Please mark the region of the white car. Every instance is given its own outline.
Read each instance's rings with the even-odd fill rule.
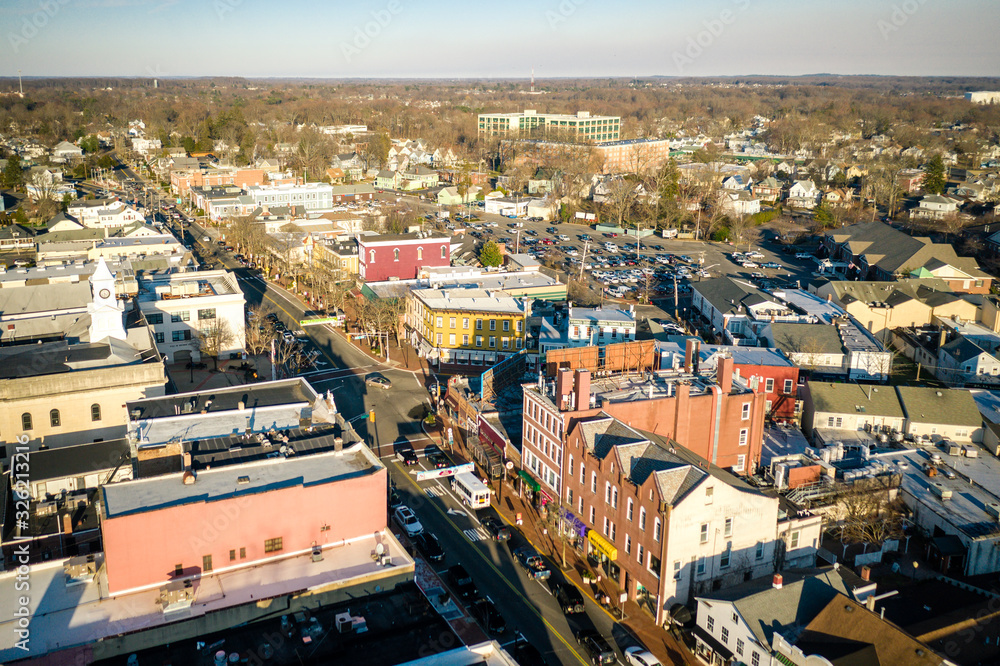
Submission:
[[[745,261],[740,265],[745,268],[758,268],[757,264],[751,261]]]
[[[799,253],[795,254],[795,259],[808,259],[812,258],[812,255],[808,253]]]
[[[623,651],[626,663],[631,666],[660,666],[660,663],[656,657],[643,647],[639,646],[630,646]]]
[[[409,538],[422,533],[423,529],[422,525],[417,518],[412,510],[404,504],[396,508],[394,514],[395,520],[404,530]]]

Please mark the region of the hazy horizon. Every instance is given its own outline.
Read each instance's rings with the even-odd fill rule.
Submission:
[[[996,4],[987,0],[958,0],[948,4],[914,0],[897,2],[845,0],[832,8],[778,0],[715,0],[697,4],[669,1],[636,0],[623,6],[597,0],[510,1],[502,13],[490,7],[443,0],[418,5],[410,0],[387,0],[364,6],[297,0],[279,3],[254,0],[12,0],[0,7],[5,77],[65,77],[192,78],[237,76],[252,79],[528,79],[533,68],[537,79],[685,77],[826,76],[945,76],[986,77],[1000,75],[1000,41],[994,40],[997,22],[982,19],[995,14]]]

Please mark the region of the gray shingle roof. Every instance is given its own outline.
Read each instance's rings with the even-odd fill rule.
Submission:
[[[982,417],[972,393],[965,389],[940,389],[928,387],[897,386],[897,390],[900,402],[910,422],[968,426],[978,428],[982,423]]]
[[[693,285],[695,291],[702,295],[715,309],[725,314],[730,314],[738,312],[741,306],[746,308],[763,303],[770,302],[779,303],[774,298],[745,282],[727,277],[721,277],[699,281]]]
[[[863,410],[865,414],[903,418],[904,414],[896,393],[891,387],[881,386],[861,386],[857,384],[844,384],[809,382],[807,386],[816,412],[822,412],[838,414],[854,414]]]
[[[770,345],[788,353],[839,354],[845,352],[837,327],[833,325],[819,323],[815,324],[773,323],[771,327],[771,336]]]

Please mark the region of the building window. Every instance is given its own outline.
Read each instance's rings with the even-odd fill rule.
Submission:
[[[158,325],[163,323],[163,313],[147,313],[146,317],[148,324],[153,325]]]
[[[659,542],[661,538],[661,522],[659,517],[656,517],[654,521],[654,532],[653,536],[655,541]]]
[[[476,336],[476,347],[482,347],[483,345],[483,336]]]
[[[183,574],[183,565],[179,563],[175,564],[174,573],[175,576],[182,576]]]
[[[571,477],[574,473],[574,459],[572,455],[569,456],[568,465],[568,472]]]
[[[703,523],[700,527],[700,544],[707,544],[709,535],[709,523]]]
[[[463,340],[462,342],[463,346],[468,346],[469,342],[470,336],[466,334],[467,335],[463,335]]]
[[[773,393],[774,389],[775,382],[774,378],[765,378],[765,393]]]
[[[681,579],[681,560],[676,560],[673,564],[673,578],[675,581]]]
[[[573,492],[572,488],[567,488],[567,502],[571,507],[573,503]]]
[[[750,417],[750,407],[751,407],[750,403],[744,403],[742,406],[741,420],[748,420]]]
[[[729,631],[727,627],[722,627],[721,630],[721,638],[722,642],[727,644],[728,643],[729,635]]]
[[[742,657],[744,652],[744,641],[741,639],[736,639],[736,654]]]
[[[739,446],[743,446],[747,445],[748,437],[748,429],[741,429],[739,437]]]
[[[792,394],[793,390],[793,380],[787,378],[784,382],[784,394]]]
[[[229,552],[229,559],[231,562],[236,560],[236,550],[232,548]]]
[[[443,343],[443,334],[441,333],[437,333],[436,336],[436,341],[438,346],[441,346]]]
[[[21,416],[22,430],[29,431],[33,429],[32,418],[31,413],[23,413]]]
[[[283,537],[274,538],[265,540],[264,545],[264,552],[269,553],[281,551],[283,548]]]
[[[707,628],[709,632],[714,632],[714,619],[711,615],[706,618]]]
[[[699,558],[697,562],[697,575],[704,575],[706,570],[706,562],[705,558]]]
[[[792,549],[797,548],[799,544],[800,532],[798,531],[792,531],[790,539],[790,546]]]
[[[449,334],[449,345],[453,347],[456,345],[456,335],[452,333],[453,334]]]
[[[489,319],[489,330],[494,331],[496,330],[496,321],[495,319],[491,319],[490,321]]]
[[[596,494],[597,482],[597,477],[596,472],[592,472],[591,481],[591,492]]]
[[[368,263],[375,263],[375,254],[376,256],[375,250],[371,250],[370,253],[370,262]]]
[[[156,343],[161,343],[161,344],[165,342],[165,334],[162,332],[155,332],[154,335],[154,339]]]
[[[50,427],[59,427],[61,424],[60,413],[58,409],[51,409],[50,412]]]
[[[732,547],[732,543],[730,541],[727,545],[726,550],[721,554],[720,559],[720,568],[724,569],[729,567],[731,562]]]
[[[450,326],[448,326],[452,329],[456,328],[457,324],[457,320],[456,317],[450,317],[449,322]]]
[[[489,336],[489,348],[496,348],[496,337],[494,336]]]
[[[581,461],[580,472],[580,482],[581,484],[585,483],[585,466]]]
[[[627,520],[631,523],[633,520],[633,512],[634,504],[632,498],[627,498]]]
[[[632,546],[631,538],[629,534],[626,534],[625,539],[625,553],[627,554],[631,554],[631,544]]]
[[[476,330],[482,330],[483,328],[483,320],[481,319],[477,319],[476,322]]]
[[[192,330],[184,330],[182,331],[172,331],[172,341],[174,342],[192,340]]]
[[[208,309],[204,309],[198,310],[198,320],[209,320],[216,319],[216,308],[210,308]]]
[[[399,249],[395,249],[393,251],[394,261],[398,263],[400,254]],[[418,249],[418,259],[420,259],[420,253]]]
[[[755,559],[759,560],[763,559],[764,555],[764,541],[760,541],[756,543],[755,555]]]
[[[502,323],[502,330],[507,333],[510,329],[510,320],[504,320]]]
[[[741,472],[744,470],[745,464],[745,460],[746,456],[743,454],[739,454],[737,457],[737,461],[733,468],[734,471]]]
[[[91,405],[91,420],[94,422],[101,421],[102,416],[101,413],[101,406],[96,403]]]
[[[611,501],[611,486],[610,482],[606,482],[605,493],[605,503],[610,505]]]
[[[751,666],[760,666],[760,658],[759,653],[755,652],[751,652]]]
[[[174,323],[185,322],[190,320],[190,311],[181,311],[179,312],[171,313],[171,322]]]
[[[437,317],[436,318],[436,326],[439,328],[443,327],[443,317],[439,316]]]
[[[205,574],[213,570],[212,561],[212,556],[211,554],[203,556],[203,562],[202,569]]]
[[[523,321],[519,320],[516,323],[516,331],[518,332],[522,332],[523,328]]]
[[[590,511],[590,522],[591,524],[595,524],[596,518],[596,511],[595,507],[591,504]]]
[[[445,259],[447,255],[447,246],[443,244],[440,248],[440,257],[441,259]]]
[[[469,318],[463,318],[463,329],[468,330],[470,321]]]
[[[641,566],[644,562],[644,556],[645,550],[643,545],[639,542],[637,550],[637,561]]]
[[[640,507],[639,516],[639,529],[644,532],[646,528],[646,510],[644,507]]]
[[[705,493],[706,504],[713,504],[714,494],[714,486],[710,486],[706,488]]]
[[[508,337],[503,337],[502,340],[502,348],[505,349],[509,349],[510,345],[510,341]]]
[[[724,530],[724,537],[731,537],[733,530],[733,518],[730,517],[725,519]]]

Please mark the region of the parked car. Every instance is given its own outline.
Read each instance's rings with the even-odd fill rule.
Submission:
[[[485,597],[474,601],[469,607],[470,612],[484,630],[493,634],[503,634],[506,630],[506,624],[501,614],[495,605],[489,597]]]
[[[585,607],[584,598],[580,590],[568,582],[555,585],[554,595],[560,606],[564,614],[573,614],[585,612]]]
[[[388,501],[390,509],[394,511],[397,508],[402,505],[402,498],[395,489],[392,489],[389,494]]]
[[[428,559],[435,562],[439,562],[444,559],[445,553],[436,536],[428,532],[424,532],[413,537],[413,542],[424,555]]]
[[[812,255],[808,253],[797,253],[794,255],[796,259],[808,259],[812,258]]]
[[[655,656],[642,646],[631,646],[624,649],[623,653],[625,658],[626,664],[630,666],[661,666],[660,662]]]
[[[451,463],[445,455],[439,451],[427,454],[425,450],[426,459],[430,465],[436,469],[440,469],[450,467]]]
[[[511,537],[511,532],[509,528],[497,519],[490,516],[482,519],[481,524],[489,533],[494,541],[500,542],[509,541]]]
[[[423,527],[411,509],[405,505],[400,505],[394,512],[395,521],[404,529],[408,537],[413,537],[423,532]]]
[[[477,588],[471,576],[461,564],[455,564],[447,569],[447,578],[449,583],[457,595],[464,599],[469,599],[474,598],[477,594]]]
[[[616,663],[616,657],[614,652],[607,640],[598,632],[592,629],[582,629],[576,635],[577,641],[586,649],[590,656],[592,664],[599,666],[605,664],[612,664]]]
[[[524,546],[513,551],[516,560],[524,569],[528,576],[536,580],[546,580],[551,576],[551,572],[548,568],[543,558],[530,546]]]

